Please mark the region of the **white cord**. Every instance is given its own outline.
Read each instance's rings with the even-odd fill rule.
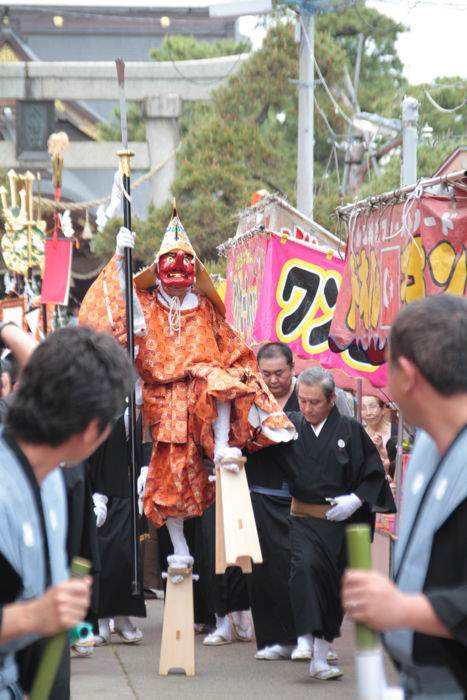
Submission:
[[[453,113],[464,107],[467,103],[467,99],[464,99],[462,103],[457,106],[453,108],[445,108],[438,104],[426,89],[425,94],[430,103],[439,111],[443,113]]]
[[[163,291],[160,285],[158,292],[167,305],[169,310],[168,316],[170,335],[172,336],[176,334],[178,335],[178,343],[180,343],[181,327],[181,305],[180,300],[177,296],[168,297]]]

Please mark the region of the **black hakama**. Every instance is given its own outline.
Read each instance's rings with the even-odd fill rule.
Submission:
[[[218,576],[215,572],[215,509],[216,505],[214,502],[201,517],[201,537],[202,547],[197,547],[198,558],[195,562],[200,576],[200,584],[206,597],[207,605],[211,612],[223,617],[229,613],[249,609],[250,605],[246,581],[246,577],[238,566],[228,567],[224,573]]]
[[[143,592],[137,596],[133,595],[131,590],[132,570],[131,496],[129,467],[130,461],[123,414],[116,422],[109,437],[88,460],[93,491],[104,494],[108,497],[106,522],[98,529],[98,538],[101,567],[99,586],[98,618],[104,618],[119,616],[145,617],[146,613]],[[141,465],[141,443],[138,439],[137,460],[137,470]],[[138,425],[140,433],[140,419]],[[142,569],[140,575],[142,581]]]
[[[297,642],[289,592],[290,552],[289,522],[290,516],[290,498],[277,497],[251,492],[251,497],[263,559],[263,564],[254,564],[252,574],[248,577],[251,609],[254,623],[257,646],[259,650],[276,644],[293,645]]]
[[[290,498],[283,471],[272,457],[277,447],[271,447],[247,456],[246,469],[251,492],[251,498],[263,560],[263,564],[254,564],[252,573],[248,578],[250,601],[258,650],[276,644],[293,645],[297,642],[289,591],[290,555],[289,521],[290,517]],[[290,411],[298,410],[297,392],[293,391],[283,410]],[[276,455],[276,459],[280,459],[280,455]]]
[[[340,584],[345,562],[345,523],[334,523],[324,519],[291,517],[290,539],[292,555],[291,560],[290,589],[294,618],[298,636],[309,634],[331,641],[339,635],[343,617],[343,613],[340,601]]]

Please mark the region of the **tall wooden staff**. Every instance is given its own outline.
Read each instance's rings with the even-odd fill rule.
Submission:
[[[137,495],[136,434],[136,417],[135,392],[132,387],[129,398],[129,437],[130,459],[131,505],[132,547],[132,594],[136,596],[140,594],[141,588],[139,556]],[[131,157],[135,154],[128,149],[128,140],[126,106],[124,87],[124,71],[125,65],[123,59],[117,59],[116,64],[119,92],[121,122],[122,144],[123,148],[117,154],[120,158],[123,192],[123,210],[124,226],[131,231],[131,206],[130,191]],[[134,326],[133,305],[132,248],[125,247],[124,265],[127,338],[127,349],[132,362],[134,361]]]

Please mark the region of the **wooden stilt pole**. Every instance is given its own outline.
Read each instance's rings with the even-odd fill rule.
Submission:
[[[159,675],[167,676],[171,670],[182,669],[187,676],[195,676],[194,635],[193,580],[191,568],[177,569],[169,566],[168,572],[165,602],[163,628],[159,668]],[[184,577],[180,583],[173,583],[171,579],[172,575],[180,575]]]
[[[228,566],[238,565],[244,573],[252,573],[252,562],[262,563],[262,557],[246,475],[243,465],[245,461],[243,458],[240,471],[237,473],[224,469],[220,466],[216,466],[216,574],[222,574]]]

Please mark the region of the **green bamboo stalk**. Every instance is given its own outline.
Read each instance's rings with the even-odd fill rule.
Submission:
[[[68,632],[62,632],[51,637],[47,643],[43,654],[35,677],[30,695],[30,700],[48,700],[56,675],[63,652],[68,642]],[[71,571],[72,578],[82,578],[89,573],[91,566],[87,560],[75,557],[72,562]]]
[[[347,544],[349,566],[353,569],[368,570],[372,570],[370,527],[368,525],[351,525],[346,528]],[[356,646],[359,651],[367,651],[376,649],[379,645],[379,635],[365,625],[357,622],[355,626],[356,642]]]

